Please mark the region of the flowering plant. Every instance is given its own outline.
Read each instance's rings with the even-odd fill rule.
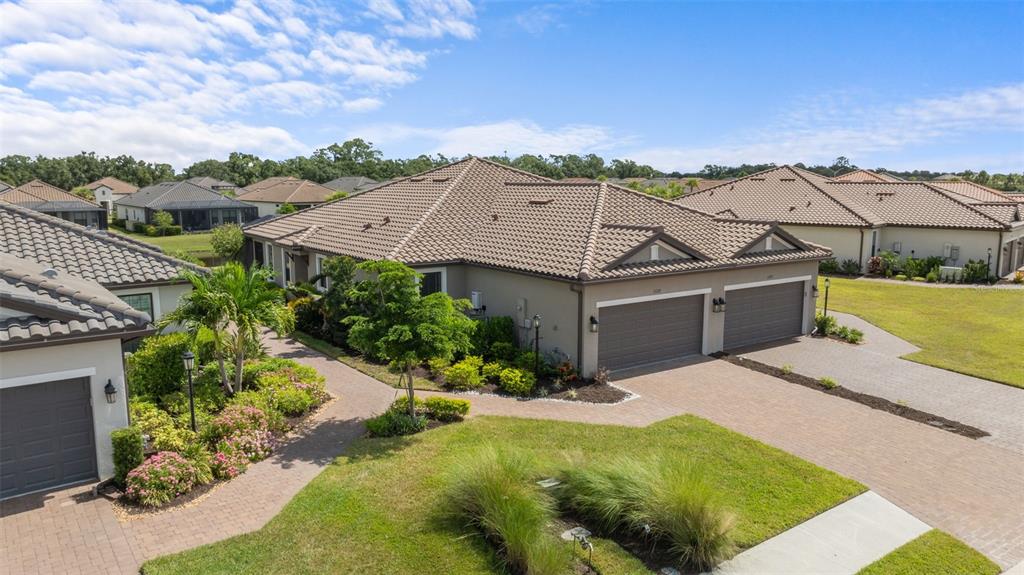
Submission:
[[[177,453],[164,451],[157,453],[127,474],[125,496],[143,505],[153,507],[162,505],[187,492],[193,487],[196,481],[196,470],[189,461]]]
[[[231,479],[244,472],[248,465],[249,461],[245,454],[240,451],[235,449],[232,445],[222,441],[218,446],[216,453],[211,457],[211,467],[214,477],[221,479]]]
[[[270,419],[263,410],[253,406],[233,404],[225,408],[217,417],[213,418],[204,430],[204,436],[210,445],[214,445],[220,440],[248,432],[253,431],[267,432],[270,428]]]

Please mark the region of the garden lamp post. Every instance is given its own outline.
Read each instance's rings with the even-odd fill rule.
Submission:
[[[824,307],[824,311],[823,315],[827,318],[828,303],[828,299],[830,284],[830,278],[826,277],[824,281],[825,290]]]
[[[539,314],[535,314],[532,321],[535,332],[535,370],[534,368],[535,377],[539,378],[539,331],[541,324],[541,317]]]
[[[193,432],[197,432],[194,404],[194,396],[192,372],[193,371],[195,355],[190,351],[183,352],[182,358],[188,377],[188,390],[191,421],[191,428]]]

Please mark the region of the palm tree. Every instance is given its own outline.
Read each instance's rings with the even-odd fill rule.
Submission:
[[[694,178],[691,178],[687,180],[685,185],[689,188],[691,194],[695,189],[699,187],[700,183],[698,179]]]
[[[294,327],[294,315],[284,303],[283,290],[269,282],[273,273],[266,268],[254,267],[247,269],[238,262],[230,262],[214,269],[208,276],[187,270],[181,275],[193,285],[193,291],[184,297],[178,308],[159,321],[160,330],[174,323],[181,323],[197,339],[206,334],[212,335],[215,356],[219,362],[222,382],[228,394],[240,391],[242,383],[242,368],[248,348],[258,344],[262,328],[271,328],[279,334],[290,332]],[[224,362],[227,350],[233,353],[235,362],[234,384],[229,383]]]

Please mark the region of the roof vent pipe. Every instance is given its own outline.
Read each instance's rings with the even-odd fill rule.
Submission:
[[[57,277],[58,273],[57,269],[51,268],[46,268],[40,273],[45,277],[52,279]]]

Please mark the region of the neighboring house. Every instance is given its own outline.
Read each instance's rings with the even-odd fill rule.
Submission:
[[[533,317],[540,316],[540,350],[578,364],[585,375],[593,375],[599,366],[614,370],[708,353],[808,333],[813,323],[818,261],[831,255],[825,248],[806,244],[772,223],[720,219],[645,194],[604,183],[561,183],[481,159],[469,159],[387,184],[355,196],[246,227],[246,260],[273,268],[279,285],[308,279],[322,269],[324,258],[344,254],[361,260],[388,258],[405,262],[421,273],[423,293],[443,291],[455,297],[471,298],[476,316],[513,316],[521,344],[528,346],[534,342]]]
[[[679,204],[724,217],[776,221],[795,236],[831,248],[837,260],[854,259],[865,271],[869,258],[884,250],[920,258],[935,256],[944,258],[947,265],[961,266],[969,260],[991,261],[992,273],[1004,276],[1024,263],[1024,224],[1021,213],[1024,207],[1011,197],[978,185],[962,182],[916,182],[896,180],[889,176],[859,174],[845,179],[823,177],[808,171],[784,165],[677,199]]]
[[[112,212],[115,201],[132,194],[138,191],[138,187],[113,177],[107,176],[83,186],[94,192],[96,202],[105,208],[108,212]]]
[[[238,186],[234,183],[207,176],[202,177],[194,177],[190,178],[186,181],[203,187],[217,192],[221,194],[236,195]]]
[[[178,277],[183,269],[201,271],[205,269],[166,255],[144,244],[101,231],[84,228],[54,217],[0,202],[0,252],[31,260],[100,284],[136,309],[147,313],[155,320],[177,307],[180,297],[191,290],[190,284]]]
[[[159,211],[170,212],[176,225],[181,225],[185,231],[208,230],[226,223],[244,224],[257,218],[257,208],[189,181],[181,182],[164,182],[142,188],[132,195],[119,199],[115,203],[118,219],[124,219],[129,229],[134,229],[152,223],[154,214]]]
[[[831,178],[833,181],[854,182],[901,182],[906,181],[901,178],[882,172],[878,172],[862,169],[859,169]]]
[[[350,195],[361,193],[382,185],[382,183],[367,177],[359,176],[349,176],[345,177],[340,177],[323,184],[323,186],[335,191],[342,191]]]
[[[277,214],[277,210],[285,203],[290,204],[300,210],[321,204],[334,194],[335,190],[308,180],[289,177],[272,177],[243,188],[236,199],[257,207],[259,217],[270,216]]]
[[[40,180],[34,180],[21,186],[0,191],[0,201],[20,206],[40,212],[49,214],[83,226],[101,229],[106,229],[108,224],[107,215],[107,210],[98,204],[51,185]]]
[[[0,252],[0,420],[4,424],[0,442],[0,499],[110,477],[114,473],[110,432],[128,425],[128,404],[122,355],[122,343],[154,332],[148,315],[126,304],[100,284],[39,263]]]
[[[0,192],[2,192],[13,187],[5,182],[1,180],[0,181]]]

